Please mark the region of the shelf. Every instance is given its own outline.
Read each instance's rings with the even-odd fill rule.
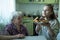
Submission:
[[[33,0],[35,1],[25,0],[15,0],[19,3],[34,3],[45,4],[58,4],[59,2],[59,0],[46,0],[42,1],[44,0],[39,1]]]

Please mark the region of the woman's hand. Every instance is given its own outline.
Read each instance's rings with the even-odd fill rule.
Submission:
[[[16,34],[18,35],[14,35],[19,38],[21,38],[25,36],[22,34]]]

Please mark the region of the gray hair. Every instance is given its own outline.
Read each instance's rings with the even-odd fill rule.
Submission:
[[[15,12],[13,12],[11,21],[12,21],[18,17],[21,16],[19,17],[23,17],[23,12],[21,11],[17,12],[19,11]]]

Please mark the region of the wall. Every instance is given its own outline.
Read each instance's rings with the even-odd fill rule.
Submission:
[[[59,1],[59,10],[58,17],[60,23],[60,0]]]
[[[31,3],[24,3],[26,4],[22,3],[17,3],[16,6],[16,10],[19,11],[23,11],[27,13],[27,14],[31,13],[30,14],[34,13],[32,14],[36,14],[36,13],[38,9],[41,15],[44,5],[45,5],[47,4],[43,4]],[[60,6],[57,4],[53,4],[54,6],[54,11],[57,12],[58,10],[56,9]]]

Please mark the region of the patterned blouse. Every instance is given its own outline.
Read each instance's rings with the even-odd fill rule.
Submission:
[[[49,31],[47,27],[43,25],[39,25],[41,26],[41,29],[38,34],[40,35],[44,35],[47,39],[48,40],[55,40],[56,37],[59,31],[59,23],[57,19],[53,19],[55,20],[51,20],[49,21],[51,29],[52,29],[55,34],[55,37],[51,37],[53,36],[49,35]],[[36,27],[37,29],[38,24]],[[41,24],[40,22],[39,24]]]

